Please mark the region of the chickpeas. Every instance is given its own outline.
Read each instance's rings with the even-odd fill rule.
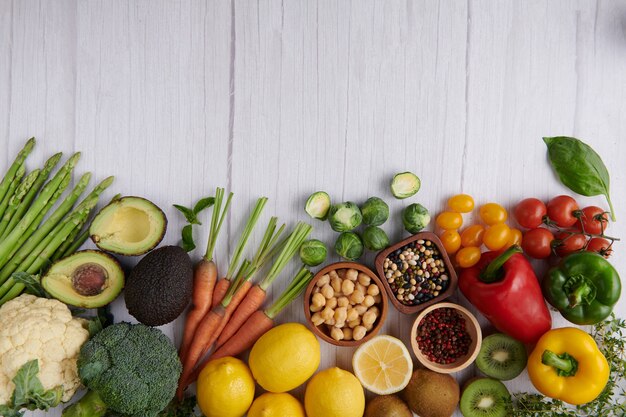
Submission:
[[[311,296],[309,308],[312,314],[311,321],[316,327],[325,324],[329,335],[335,340],[360,340],[364,338],[368,331],[372,330],[380,314],[378,306],[382,301],[381,289],[373,282],[370,276],[355,269],[350,268],[334,270],[321,276],[316,283]]]

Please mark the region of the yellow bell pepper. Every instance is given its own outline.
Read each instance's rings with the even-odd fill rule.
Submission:
[[[528,360],[528,371],[531,381],[537,390],[547,396],[575,405],[585,404],[595,399],[603,390],[609,379],[610,369],[606,359],[591,336],[578,328],[568,327],[548,331],[539,340]]]

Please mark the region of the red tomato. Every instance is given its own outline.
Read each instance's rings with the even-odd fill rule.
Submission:
[[[536,198],[528,198],[519,202],[514,211],[514,215],[517,221],[520,226],[531,229],[539,227],[542,224],[543,218],[547,213],[546,205],[540,200]]]
[[[573,234],[566,231],[560,232],[555,235],[555,239],[561,241],[555,246],[555,250],[558,256],[563,257],[571,253],[580,251],[584,248],[587,242],[587,239],[585,235],[578,233]]]
[[[608,216],[606,212],[602,208],[595,206],[589,206],[582,209],[582,216],[578,222],[577,220],[576,227],[578,230],[582,230],[581,221],[585,232],[593,234],[600,234],[606,229],[608,222]]]
[[[578,204],[572,197],[565,195],[555,197],[547,203],[547,214],[550,220],[554,221],[559,227],[572,227],[577,222],[577,218],[573,215],[575,211],[579,210]]]
[[[524,234],[522,241],[522,247],[525,253],[529,256],[536,259],[541,259],[548,258],[552,251],[551,243],[554,239],[554,235],[548,229],[542,228],[536,228],[528,231]]]
[[[592,238],[589,243],[586,249],[587,251],[594,252],[598,253],[606,258],[610,257],[612,250],[610,242],[606,239],[600,238]]]

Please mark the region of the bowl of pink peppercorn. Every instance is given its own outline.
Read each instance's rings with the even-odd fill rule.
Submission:
[[[454,373],[466,368],[473,363],[479,352],[482,342],[482,334],[480,326],[474,315],[462,306],[452,303],[444,302],[431,305],[420,313],[413,324],[411,335],[411,342],[412,348],[419,362],[427,368],[440,373]]]

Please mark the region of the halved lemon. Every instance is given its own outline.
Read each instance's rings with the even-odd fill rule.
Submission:
[[[395,393],[402,390],[408,385],[413,369],[413,363],[408,350],[400,339],[385,335],[381,335],[373,338],[359,347],[354,354],[352,361],[353,368],[356,376],[364,387],[375,394],[384,395]]]

